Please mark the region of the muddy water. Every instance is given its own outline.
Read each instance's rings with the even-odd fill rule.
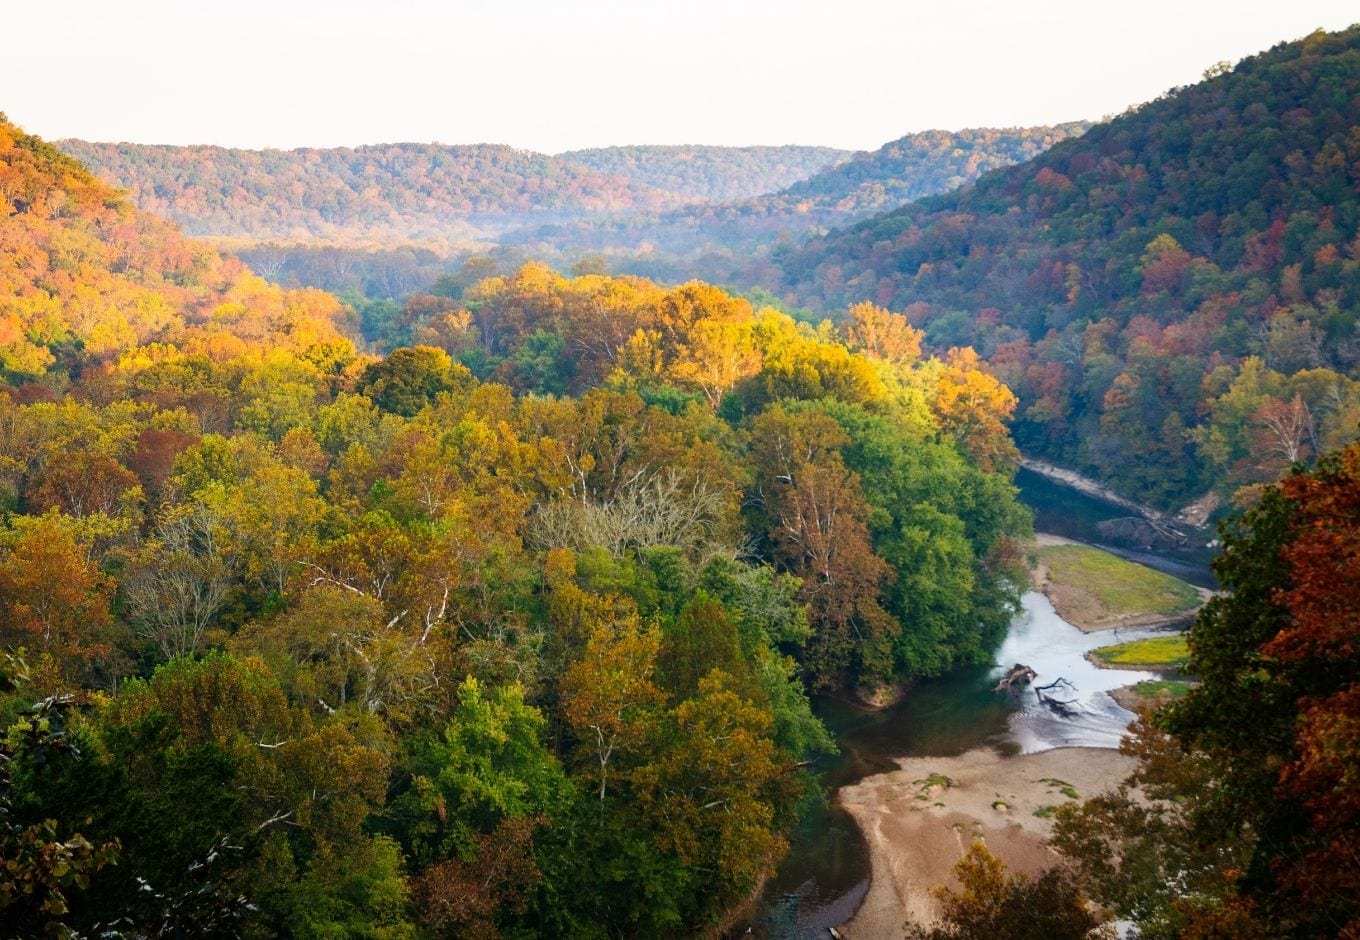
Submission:
[[[1013,754],[1066,746],[1114,747],[1134,716],[1111,700],[1108,691],[1150,677],[1150,673],[1098,669],[1085,660],[1084,653],[1098,646],[1149,636],[1156,631],[1126,630],[1086,634],[1060,618],[1044,595],[1032,591],[1024,596],[1022,609],[995,655],[995,665],[964,670],[917,685],[900,705],[872,713],[838,703],[821,702],[817,710],[840,744],[841,753],[823,767],[822,779],[829,791],[894,766],[891,758],[905,756],[953,756],[979,746],[991,746]],[[770,938],[826,938],[827,928],[847,922],[868,890],[870,869],[867,848],[851,818],[833,804],[810,816],[792,839],[792,849],[765,890],[751,926],[753,936]],[[1014,662],[1029,665],[1039,674],[1032,686],[1015,697],[992,692],[998,678]],[[1048,705],[1034,689],[1061,679],[1066,681],[1047,691]]]

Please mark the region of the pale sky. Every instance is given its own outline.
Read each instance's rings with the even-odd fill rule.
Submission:
[[[985,0],[941,2],[874,0],[477,0],[360,2],[356,0],[3,0],[4,49],[0,56],[0,110],[31,132],[50,138],[260,147],[330,146],[399,141],[496,142],[544,151],[633,143],[771,144],[800,143],[868,150],[913,130],[1041,124],[1113,114],[1197,78],[1217,60],[1235,60],[1321,27],[1336,30],[1360,19],[1357,0]]]

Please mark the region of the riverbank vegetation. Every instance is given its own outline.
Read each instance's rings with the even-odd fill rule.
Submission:
[[[1192,687],[1192,682],[1178,679],[1150,679],[1141,681],[1125,688],[1117,690],[1112,694],[1119,703],[1130,710],[1137,711],[1150,704],[1157,705],[1184,697]]]
[[[1291,938],[1350,936],[1360,929],[1360,865],[1352,848],[1360,839],[1360,786],[1353,771],[1360,759],[1360,667],[1354,653],[1360,622],[1360,444],[1324,458],[1313,472],[1297,472],[1265,490],[1258,505],[1223,528],[1225,552],[1214,568],[1226,591],[1210,601],[1190,631],[1188,668],[1200,683],[1138,727],[1124,749],[1141,762],[1122,788],[1058,813],[1055,844],[1080,867],[1086,890],[1117,917],[1132,921],[1143,937],[1212,936]]]
[[[698,281],[672,288],[633,278],[564,277],[535,264],[409,308],[396,349],[381,359],[355,346],[356,317],[328,294],[280,290],[144,214],[47,143],[0,123],[0,475],[0,715],[9,729],[0,763],[0,908],[12,932],[329,937],[690,935],[711,929],[772,870],[811,781],[800,767],[833,744],[809,708],[809,691],[855,689],[984,661],[1019,603],[1029,525],[1010,480],[1016,456],[1005,427],[1014,400],[966,348],[928,356],[904,318],[867,304],[850,311],[843,327],[805,325]]]
[[[1161,637],[1151,637],[1119,644],[1100,647],[1090,652],[1090,657],[1099,664],[1119,668],[1157,668],[1183,666],[1189,659],[1189,650],[1185,634],[1175,634]]]
[[[941,906],[940,922],[929,927],[913,926],[907,930],[907,940],[970,940],[996,937],[1011,940],[1077,940],[1089,937],[1100,927],[1100,921],[1069,872],[1060,868],[1049,868],[1034,878],[1022,873],[1008,873],[1003,862],[990,852],[983,841],[977,840],[955,866],[954,875],[959,887],[943,886],[934,892]]]
[[[1052,602],[1061,617],[1085,631],[1144,625],[1171,620],[1191,614],[1202,600],[1197,588],[1174,577],[1091,546],[1063,543],[1040,545],[1036,550],[1035,584]]]

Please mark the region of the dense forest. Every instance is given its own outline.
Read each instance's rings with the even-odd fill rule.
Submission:
[[[254,151],[206,146],[185,147],[97,143],[67,139],[58,145],[108,181],[128,190],[138,208],[179,223],[189,234],[247,241],[381,247],[412,241],[447,250],[483,241],[508,228],[534,221],[641,212],[652,213],[694,202],[747,198],[778,190],[850,156],[849,152],[817,147],[617,147],[551,156],[499,145],[398,144],[347,148]]]
[[[930,195],[952,191],[991,170],[1030,160],[1063,140],[1082,135],[1091,125],[1085,121],[1028,128],[982,128],[954,131],[933,130],[906,135],[871,152],[859,154],[757,201],[757,211],[770,214],[790,211],[818,213],[828,218],[833,211],[849,219],[887,210]]]
[[[256,151],[62,141],[59,145],[115,185],[127,189],[137,207],[180,223],[191,234],[210,236],[271,281],[359,294],[369,300],[403,300],[458,267],[472,253],[492,253],[503,268],[528,258],[546,259],[565,269],[598,254],[611,270],[678,282],[697,276],[750,287],[778,275],[762,260],[772,245],[969,182],[986,170],[1023,160],[1086,128],[1082,123],[1054,127],[915,133],[865,155],[814,147],[615,147],[546,156],[508,148],[411,145],[324,150]]]
[[[1148,940],[1360,938],[1360,26],[1279,45],[1102,123],[913,133],[868,154],[818,147],[627,146],[546,155],[500,146],[412,145],[264,151],[43,141],[0,116],[0,935],[21,937],[582,938],[723,936],[734,928],[809,820],[826,816],[825,781],[869,771],[952,849],[968,832],[1030,832],[1035,842],[967,849],[931,923],[893,923],[915,940],[1144,938]],[[1020,663],[993,689],[995,653],[1011,624],[1077,620],[1027,590],[1049,578],[1015,480],[1024,452],[1088,474],[1147,505],[1218,510],[1217,592],[1185,590],[1186,654],[1140,714],[1100,712],[1128,734],[1101,791],[1054,777],[1035,811],[983,776],[879,774],[875,735],[943,737],[995,762],[1014,780],[1036,741],[1064,761],[1097,761],[1078,733],[1090,712],[1042,691],[1077,687]],[[1033,848],[1060,860],[1047,871],[1008,872],[999,856]],[[983,817],[941,802],[972,787]],[[876,843],[865,862],[877,882],[886,863]],[[900,805],[844,800],[848,812]]]
[[[834,745],[808,705],[812,690],[868,695],[890,683],[986,659],[1017,606],[1030,523],[1009,480],[1017,457],[1005,426],[1016,400],[966,347],[931,356],[905,318],[866,303],[850,308],[841,327],[806,325],[698,281],[670,288],[637,278],[561,274],[534,264],[417,299],[377,327],[393,351],[380,359],[356,346],[361,317],[326,293],[282,290],[134,207],[71,158],[0,119],[0,676],[0,856],[0,903],[8,929],[23,935],[388,937],[688,935],[712,928],[768,874],[814,785],[801,764]]]
[[[790,250],[781,258],[790,292],[801,302],[827,306],[866,299],[905,312],[934,345],[973,342],[1021,399],[1015,432],[1021,448],[1094,473],[1131,495],[1170,506],[1215,486],[1225,491],[1273,480],[1294,461],[1334,448],[1353,437],[1360,418],[1360,338],[1355,331],[1360,308],[1360,29],[1314,35],[1207,73],[1204,82],[1166,94],[1026,163],[983,176],[974,186],[924,200]]]
[[[582,252],[600,252],[617,268],[673,280],[696,274],[727,283],[755,286],[777,282],[779,274],[765,259],[770,249],[777,244],[789,245],[813,234],[970,183],[987,171],[1029,159],[1061,141],[1083,133],[1089,124],[1075,122],[1051,127],[930,131],[907,135],[871,152],[859,153],[777,191],[748,198],[706,202],[665,212],[657,216],[628,216],[531,225],[505,235],[502,241],[538,256],[574,258]]]
[[[628,176],[597,171],[572,161],[500,145],[395,144],[349,148],[251,151],[207,146],[185,147],[95,143],[67,140],[59,146],[129,193],[140,209],[179,223],[189,234],[262,241],[381,246],[417,240],[446,249],[474,242],[535,217],[570,218],[584,214],[663,210],[690,201],[690,197],[661,190]]]

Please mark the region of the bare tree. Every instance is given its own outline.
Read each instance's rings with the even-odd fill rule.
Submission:
[[[1258,455],[1264,458],[1281,458],[1287,466],[1296,463],[1308,456],[1308,444],[1316,439],[1316,430],[1313,416],[1301,395],[1296,393],[1291,403],[1272,400],[1260,408],[1254,416],[1257,426],[1262,432],[1261,439],[1266,453]]]
[[[233,565],[223,550],[224,522],[216,511],[198,501],[168,508],[158,521],[153,537],[146,541],[130,563],[122,585],[130,613],[144,636],[152,639],[166,658],[193,654],[200,646],[204,635],[226,598],[232,581]]]
[[[636,476],[624,483],[611,501],[594,502],[587,498],[561,500],[538,507],[532,534],[533,541],[541,548],[564,547],[579,549],[599,545],[617,556],[632,548],[674,546],[692,558],[707,558],[735,551],[721,543],[721,516],[729,494],[699,477],[689,480],[672,468],[662,472]]]

